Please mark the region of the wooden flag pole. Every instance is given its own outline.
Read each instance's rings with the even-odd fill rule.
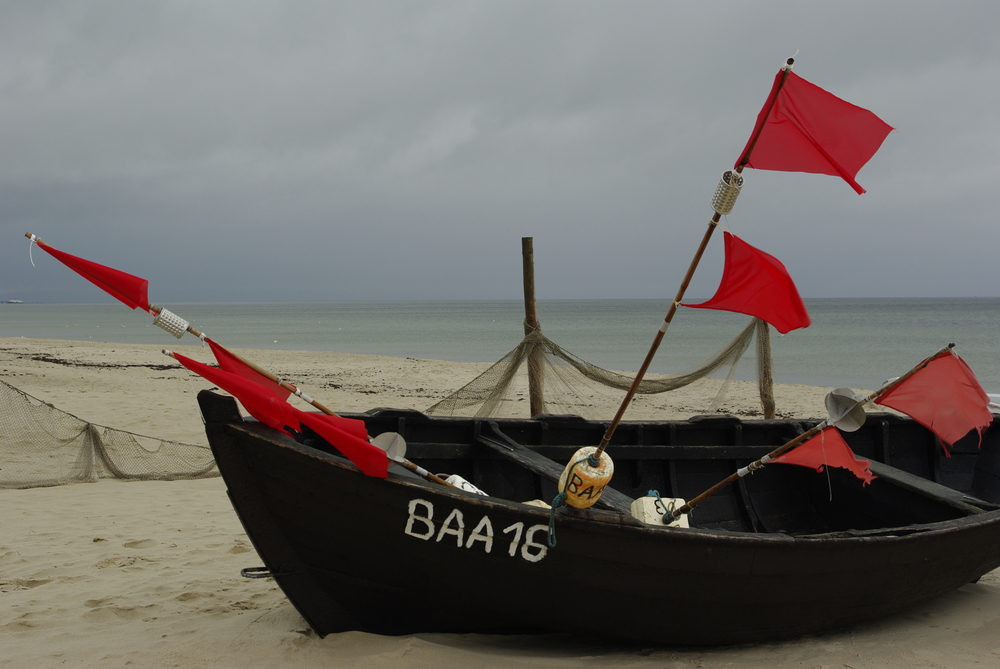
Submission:
[[[257,373],[299,397],[323,413],[333,416],[339,416],[337,414],[314,399],[304,393],[294,385],[282,380],[275,375],[227,349],[231,356]],[[146,310],[157,317],[165,312],[184,326],[184,330],[205,342],[207,337],[188,323],[174,316],[169,311],[152,304],[146,304]],[[404,458],[394,461],[429,480],[442,485],[453,487],[443,479],[430,473]],[[48,246],[44,241],[28,232],[24,235],[34,242]],[[168,351],[164,351],[168,356],[173,354]],[[173,333],[174,329],[164,328]],[[177,333],[182,331],[178,328]]]
[[[449,487],[453,487],[453,485],[436,475],[431,473],[402,456],[392,457],[387,452],[387,456],[392,461],[417,474],[435,483]],[[163,348],[162,353],[176,360],[178,355],[174,352]],[[262,369],[260,373],[267,374]],[[328,415],[337,415],[329,413]],[[249,363],[246,364],[253,366]]]
[[[328,415],[337,416],[337,414],[313,398],[303,392],[294,385],[280,378],[230,350],[226,349],[234,358],[254,371],[310,404],[320,411]],[[185,331],[204,341],[208,338],[205,334],[199,331],[188,323]],[[160,307],[150,304],[149,309],[151,314],[158,315],[164,310]]]
[[[626,410],[636,394],[640,385],[677,310],[708,244],[721,218],[721,214],[716,212],[710,221],[699,246],[673,301],[670,306],[663,323],[657,332],[650,348],[611,423],[607,429],[593,457],[599,460],[614,434]]]
[[[598,461],[611,440],[629,405],[634,398],[682,299],[699,264],[710,239],[723,215],[716,211],[712,218],[676,295],[660,327],[646,356],[614,417],[592,457],[592,461]],[[735,169],[734,178],[742,172],[763,129],[763,123],[753,137],[741,163]],[[784,75],[770,102],[767,113],[769,115],[794,61],[789,57],[784,68]]]
[[[268,371],[230,351],[231,355],[240,362],[286,390],[299,397],[325,414],[336,416],[337,414],[302,392],[294,385],[284,381]],[[184,320],[185,331],[189,333],[203,341],[208,337],[185,321]],[[154,316],[158,316],[165,310],[151,303],[146,305],[146,310]],[[31,240],[39,244],[49,245],[45,242],[31,233],[26,231],[25,236]]]
[[[702,502],[742,477],[759,469],[772,460],[800,445],[837,421],[832,418],[828,418],[807,431],[772,451],[763,457],[740,469],[664,517],[664,523],[669,524]],[[885,393],[894,388],[924,368],[932,361],[950,352],[955,345],[952,343],[919,363],[905,374],[893,380],[867,396],[859,400],[855,406],[862,405],[872,402]]]

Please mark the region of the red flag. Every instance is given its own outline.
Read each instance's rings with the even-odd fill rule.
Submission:
[[[74,256],[56,249],[39,241],[39,247],[83,277],[133,309],[140,308],[149,311],[149,304],[147,295],[148,281],[139,277]]]
[[[286,401],[292,392],[283,387],[255,370],[212,339],[206,337],[221,369],[240,376],[259,385],[276,396],[281,401]],[[335,427],[360,439],[367,440],[369,436],[363,420],[345,418],[340,416],[322,415],[321,418]]]
[[[947,353],[936,357],[923,368],[901,383],[875,399],[876,403],[905,413],[939,437],[947,455],[949,446],[975,429],[980,437],[992,421],[993,417],[989,409],[989,398],[965,361],[949,349]]]
[[[735,166],[743,165],[758,169],[814,173],[840,176],[860,194],[866,192],[854,179],[857,173],[877,151],[892,128],[871,112],[841,99],[790,72],[779,71],[767,100],[758,116],[754,131]]]
[[[300,422],[310,428],[339,451],[367,475],[387,479],[389,461],[386,452],[371,444],[367,439],[367,431],[363,439],[343,429],[343,424],[337,421],[361,422],[323,414],[304,412],[293,407],[292,411],[296,414]]]
[[[253,369],[223,347],[209,338],[206,339],[221,369],[240,376],[261,386],[273,394],[281,401],[286,401],[292,392]]]
[[[207,337],[205,339],[211,348],[220,367],[230,373],[236,374],[259,385],[266,390],[272,393],[284,403],[293,392],[268,378],[235,356],[220,344]],[[321,414],[320,418],[337,428],[360,439],[368,440],[368,431],[363,420]]]
[[[367,441],[367,433],[363,421],[301,411],[281,400],[258,384],[234,373],[214,368],[174,352],[174,357],[184,366],[215,384],[238,399],[252,416],[266,425],[285,432],[287,427],[300,432],[304,423],[342,453],[367,475],[387,478],[388,460],[386,453]]]
[[[835,427],[831,426],[824,429],[818,434],[797,447],[771,460],[776,463],[797,465],[812,468],[819,472],[823,471],[824,466],[843,468],[849,470],[866,485],[877,477],[869,470],[870,461],[858,459]]]
[[[368,441],[368,434],[366,426],[363,420],[347,418],[341,416],[319,413],[303,413],[315,419],[309,423],[310,427],[318,421],[326,424],[357,439]]]
[[[715,295],[709,300],[701,304],[685,305],[694,308],[709,308],[737,312],[757,317],[771,324],[782,334],[798,328],[808,327],[811,321],[804,304],[790,276],[782,263],[772,256],[753,247],[727,231],[725,235],[725,267],[720,285]]]
[[[203,364],[180,354],[174,353],[174,357],[187,368],[208,380],[238,399],[252,416],[263,423],[279,430],[286,431],[286,427],[295,430],[301,429],[297,416],[294,412],[294,408],[257,384],[250,381],[237,374]]]

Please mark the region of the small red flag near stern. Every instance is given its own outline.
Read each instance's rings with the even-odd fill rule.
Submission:
[[[950,351],[932,360],[922,369],[876,399],[876,403],[894,409],[908,415],[939,437],[947,455],[950,446],[975,429],[980,437],[994,419],[989,407],[989,398],[970,368],[957,354]]]
[[[847,469],[866,485],[876,478],[869,468],[869,461],[858,459],[835,427],[831,426],[824,429],[818,434],[797,447],[771,460],[772,463],[792,464],[812,468],[821,473],[825,466]]]

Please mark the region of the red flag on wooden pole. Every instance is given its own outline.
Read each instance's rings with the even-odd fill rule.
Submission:
[[[866,485],[876,478],[869,468],[869,461],[858,459],[835,427],[831,426],[824,429],[818,434],[797,447],[770,460],[771,463],[792,464],[812,468],[820,472],[827,466],[847,469]]]
[[[287,401],[292,391],[283,387],[278,383],[268,378],[256,371],[219,344],[206,336],[205,340],[209,345],[221,369],[240,376],[261,386],[273,394],[282,401]]]
[[[693,308],[706,308],[737,312],[757,317],[771,324],[782,334],[798,328],[809,327],[811,320],[804,304],[791,278],[783,264],[774,257],[755,248],[727,231],[725,235],[725,266],[719,288],[711,299],[700,304],[684,305]]]
[[[371,444],[367,439],[367,431],[364,432],[364,437],[359,437],[356,432],[352,432],[349,423],[360,423],[364,430],[363,422],[325,414],[306,412],[291,407],[302,425],[306,425],[339,451],[367,475],[387,479],[389,462],[386,452]]]
[[[753,132],[736,165],[766,170],[793,171],[840,176],[860,194],[866,192],[855,180],[856,174],[870,159],[879,148],[892,128],[870,111],[847,102],[788,71],[782,70],[776,75],[772,89],[759,115]]]
[[[170,354],[185,367],[213,383],[239,400],[252,416],[263,423],[278,430],[287,431],[287,429],[300,430],[299,418],[292,412],[292,407],[259,385],[239,375],[225,370],[212,367],[177,353]]]
[[[989,398],[969,367],[957,354],[950,350],[930,361],[925,367],[875,399],[875,403],[895,409],[908,415],[935,434],[940,439],[947,455],[950,446],[973,430],[977,431],[979,438],[994,419],[989,407]]]
[[[147,298],[148,286],[148,281],[139,277],[60,251],[36,239],[38,246],[54,257],[70,269],[133,309],[139,308],[148,311],[150,306]]]
[[[305,424],[342,453],[367,475],[383,478],[387,478],[388,464],[387,453],[367,441],[367,432],[362,421],[301,411],[280,399],[260,385],[238,374],[215,368],[176,353],[170,354],[189,370],[200,375],[235,397],[254,418],[269,426],[282,431],[289,429],[300,431]],[[361,424],[362,433],[353,424]]]
[[[287,401],[292,391],[262,374],[212,339],[205,337],[218,362],[221,369],[240,376],[259,385],[267,391],[272,393],[281,401]],[[367,428],[362,420],[347,418],[331,414],[318,415],[318,419],[331,425],[340,430],[360,439],[367,440],[368,436]]]

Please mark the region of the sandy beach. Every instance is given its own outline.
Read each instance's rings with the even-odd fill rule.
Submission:
[[[0,667],[382,667],[580,667],[991,667],[1000,665],[1000,569],[942,598],[877,623],[788,641],[719,648],[684,648],[617,645],[559,635],[516,635],[422,634],[394,637],[353,632],[318,638],[270,580],[241,578],[240,569],[261,564],[228,501],[221,478],[203,480],[127,482],[114,480],[0,492]],[[85,421],[158,438],[206,444],[194,394],[210,385],[161,354],[161,347],[27,339],[0,339],[0,380]],[[325,405],[347,412],[386,407],[424,409],[475,377],[489,365],[328,353],[281,351],[239,351],[242,355],[301,387]],[[683,418],[707,411],[711,393],[698,386],[637,401],[626,418]],[[829,388],[777,385],[778,413],[805,418],[824,417],[823,399]],[[724,408],[735,413],[757,412],[756,387],[734,381]],[[177,346],[173,350],[210,363],[211,352],[199,346]]]

